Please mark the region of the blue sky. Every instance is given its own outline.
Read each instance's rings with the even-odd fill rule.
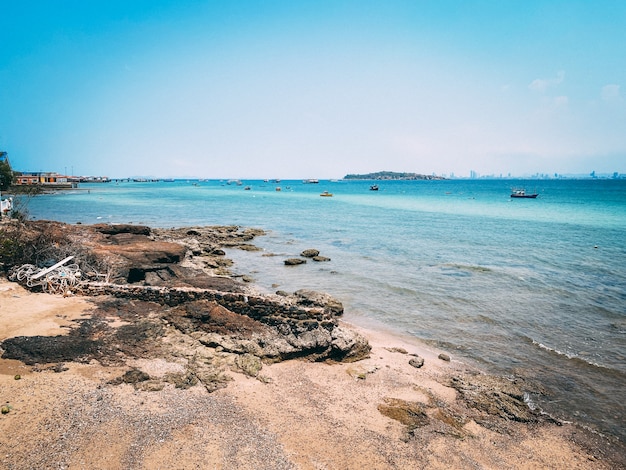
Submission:
[[[227,178],[340,178],[346,174],[387,170],[467,176],[471,169],[483,174],[626,172],[626,1],[604,1],[424,1],[282,1],[85,0],[0,1],[0,150],[7,151],[14,168],[25,171],[54,171],[84,175]]]

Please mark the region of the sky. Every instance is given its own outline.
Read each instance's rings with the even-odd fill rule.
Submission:
[[[626,173],[626,0],[406,0],[227,1],[191,0],[0,0],[0,150],[7,151],[14,170],[115,177],[282,178],[340,178],[349,173],[389,171],[468,176],[471,170],[483,175]]]

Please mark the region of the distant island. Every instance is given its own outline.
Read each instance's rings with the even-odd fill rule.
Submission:
[[[344,180],[445,180],[446,178],[440,176],[419,174],[415,173],[399,172],[383,171],[365,174],[349,174],[343,177]]]

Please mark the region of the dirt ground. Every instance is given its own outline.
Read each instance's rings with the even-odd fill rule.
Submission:
[[[73,361],[43,361],[28,364],[14,359],[0,359],[0,469],[469,469],[613,469],[626,467],[618,444],[570,424],[545,421],[522,423],[482,414],[468,407],[450,383],[450,377],[464,373],[465,365],[452,358],[450,362],[439,359],[438,354],[411,340],[379,331],[361,330],[372,346],[371,358],[353,363],[319,363],[295,360],[263,365],[256,378],[226,367],[227,385],[211,393],[200,383],[183,386],[165,379],[184,372],[186,359],[175,354],[179,345],[193,340],[173,332],[145,341],[164,343],[132,354],[124,346],[104,348],[100,356],[79,356]],[[33,293],[3,279],[0,283],[0,342],[12,338],[70,336],[96,314],[89,298],[56,296]],[[132,323],[132,317],[100,315],[96,323],[105,321],[108,332]],[[120,380],[129,371],[141,371],[152,379],[142,383]],[[408,364],[417,353],[426,362],[420,369]]]

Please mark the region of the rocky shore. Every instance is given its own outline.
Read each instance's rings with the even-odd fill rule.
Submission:
[[[349,326],[342,321],[342,302],[322,293],[305,290],[262,295],[233,272],[226,249],[256,250],[253,241],[263,231],[236,227],[195,227],[164,230],[132,225],[73,225],[41,221],[24,224],[6,223],[0,229],[3,245],[2,262],[10,278],[17,278],[18,261],[49,264],[73,256],[75,282],[56,295],[39,292],[51,287],[41,284],[30,290],[7,280],[0,282],[0,400],[4,406],[0,421],[3,468],[569,468],[616,468],[625,464],[619,443],[552,419],[533,409],[524,400],[523,385],[517,379],[488,376],[407,339]]]

